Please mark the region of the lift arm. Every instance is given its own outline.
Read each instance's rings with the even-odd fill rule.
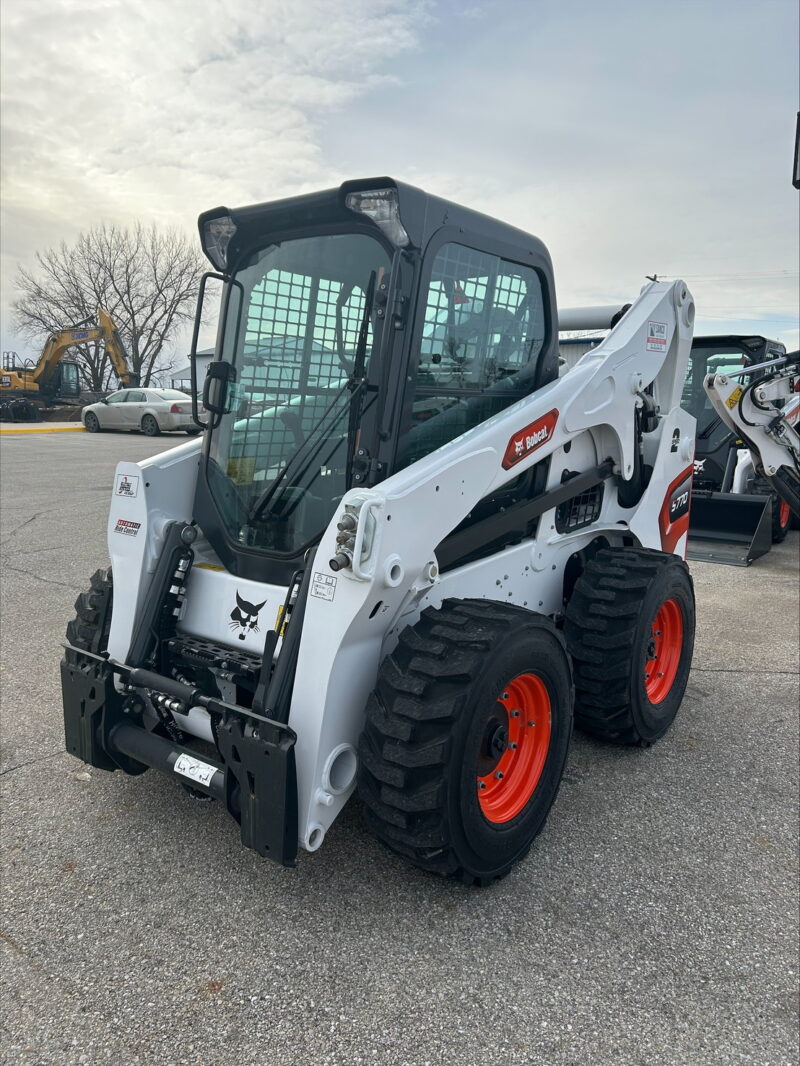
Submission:
[[[800,352],[794,352],[770,361],[724,374],[709,374],[704,383],[704,389],[714,409],[724,424],[748,445],[756,469],[762,468],[764,474],[780,497],[800,516],[800,365]],[[752,374],[765,370],[764,376],[751,379]]]

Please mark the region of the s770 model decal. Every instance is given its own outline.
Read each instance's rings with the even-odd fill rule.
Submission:
[[[503,469],[509,469],[551,439],[559,414],[558,410],[554,409],[515,433],[509,441],[502,463]]]
[[[659,529],[661,537],[661,547],[664,552],[672,553],[681,537],[688,532],[692,481],[694,464],[681,473],[668,487],[659,516]]]

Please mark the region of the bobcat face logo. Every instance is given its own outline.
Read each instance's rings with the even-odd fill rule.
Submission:
[[[238,639],[244,641],[248,632],[252,631],[259,632],[258,620],[259,612],[265,604],[266,600],[256,605],[243,599],[237,591],[236,596],[237,605],[231,613],[230,630],[238,630]]]

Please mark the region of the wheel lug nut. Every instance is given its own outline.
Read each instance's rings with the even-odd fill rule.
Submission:
[[[512,750],[516,750],[518,746],[517,743],[512,741],[513,742],[510,742],[509,746]]]
[[[483,781],[479,781],[478,786],[479,790],[485,790],[486,788],[486,783]]]
[[[528,727],[534,727],[535,725],[534,721],[528,721],[527,724]]]
[[[504,775],[502,771],[496,771],[495,774],[495,778],[499,780],[503,779]]]
[[[520,715],[520,711],[515,709],[510,712],[512,718],[518,718]]]

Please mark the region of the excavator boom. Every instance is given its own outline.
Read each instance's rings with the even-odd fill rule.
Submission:
[[[97,308],[97,324],[83,327],[75,327],[52,333],[48,338],[36,364],[31,368],[6,367],[0,380],[0,388],[23,392],[49,392],[60,395],[60,383],[57,376],[57,370],[68,350],[74,346],[95,342],[104,344],[121,387],[131,387],[139,384],[138,376],[131,370],[125,348],[118,329],[111,316],[104,308]],[[71,389],[66,395],[74,395]]]

